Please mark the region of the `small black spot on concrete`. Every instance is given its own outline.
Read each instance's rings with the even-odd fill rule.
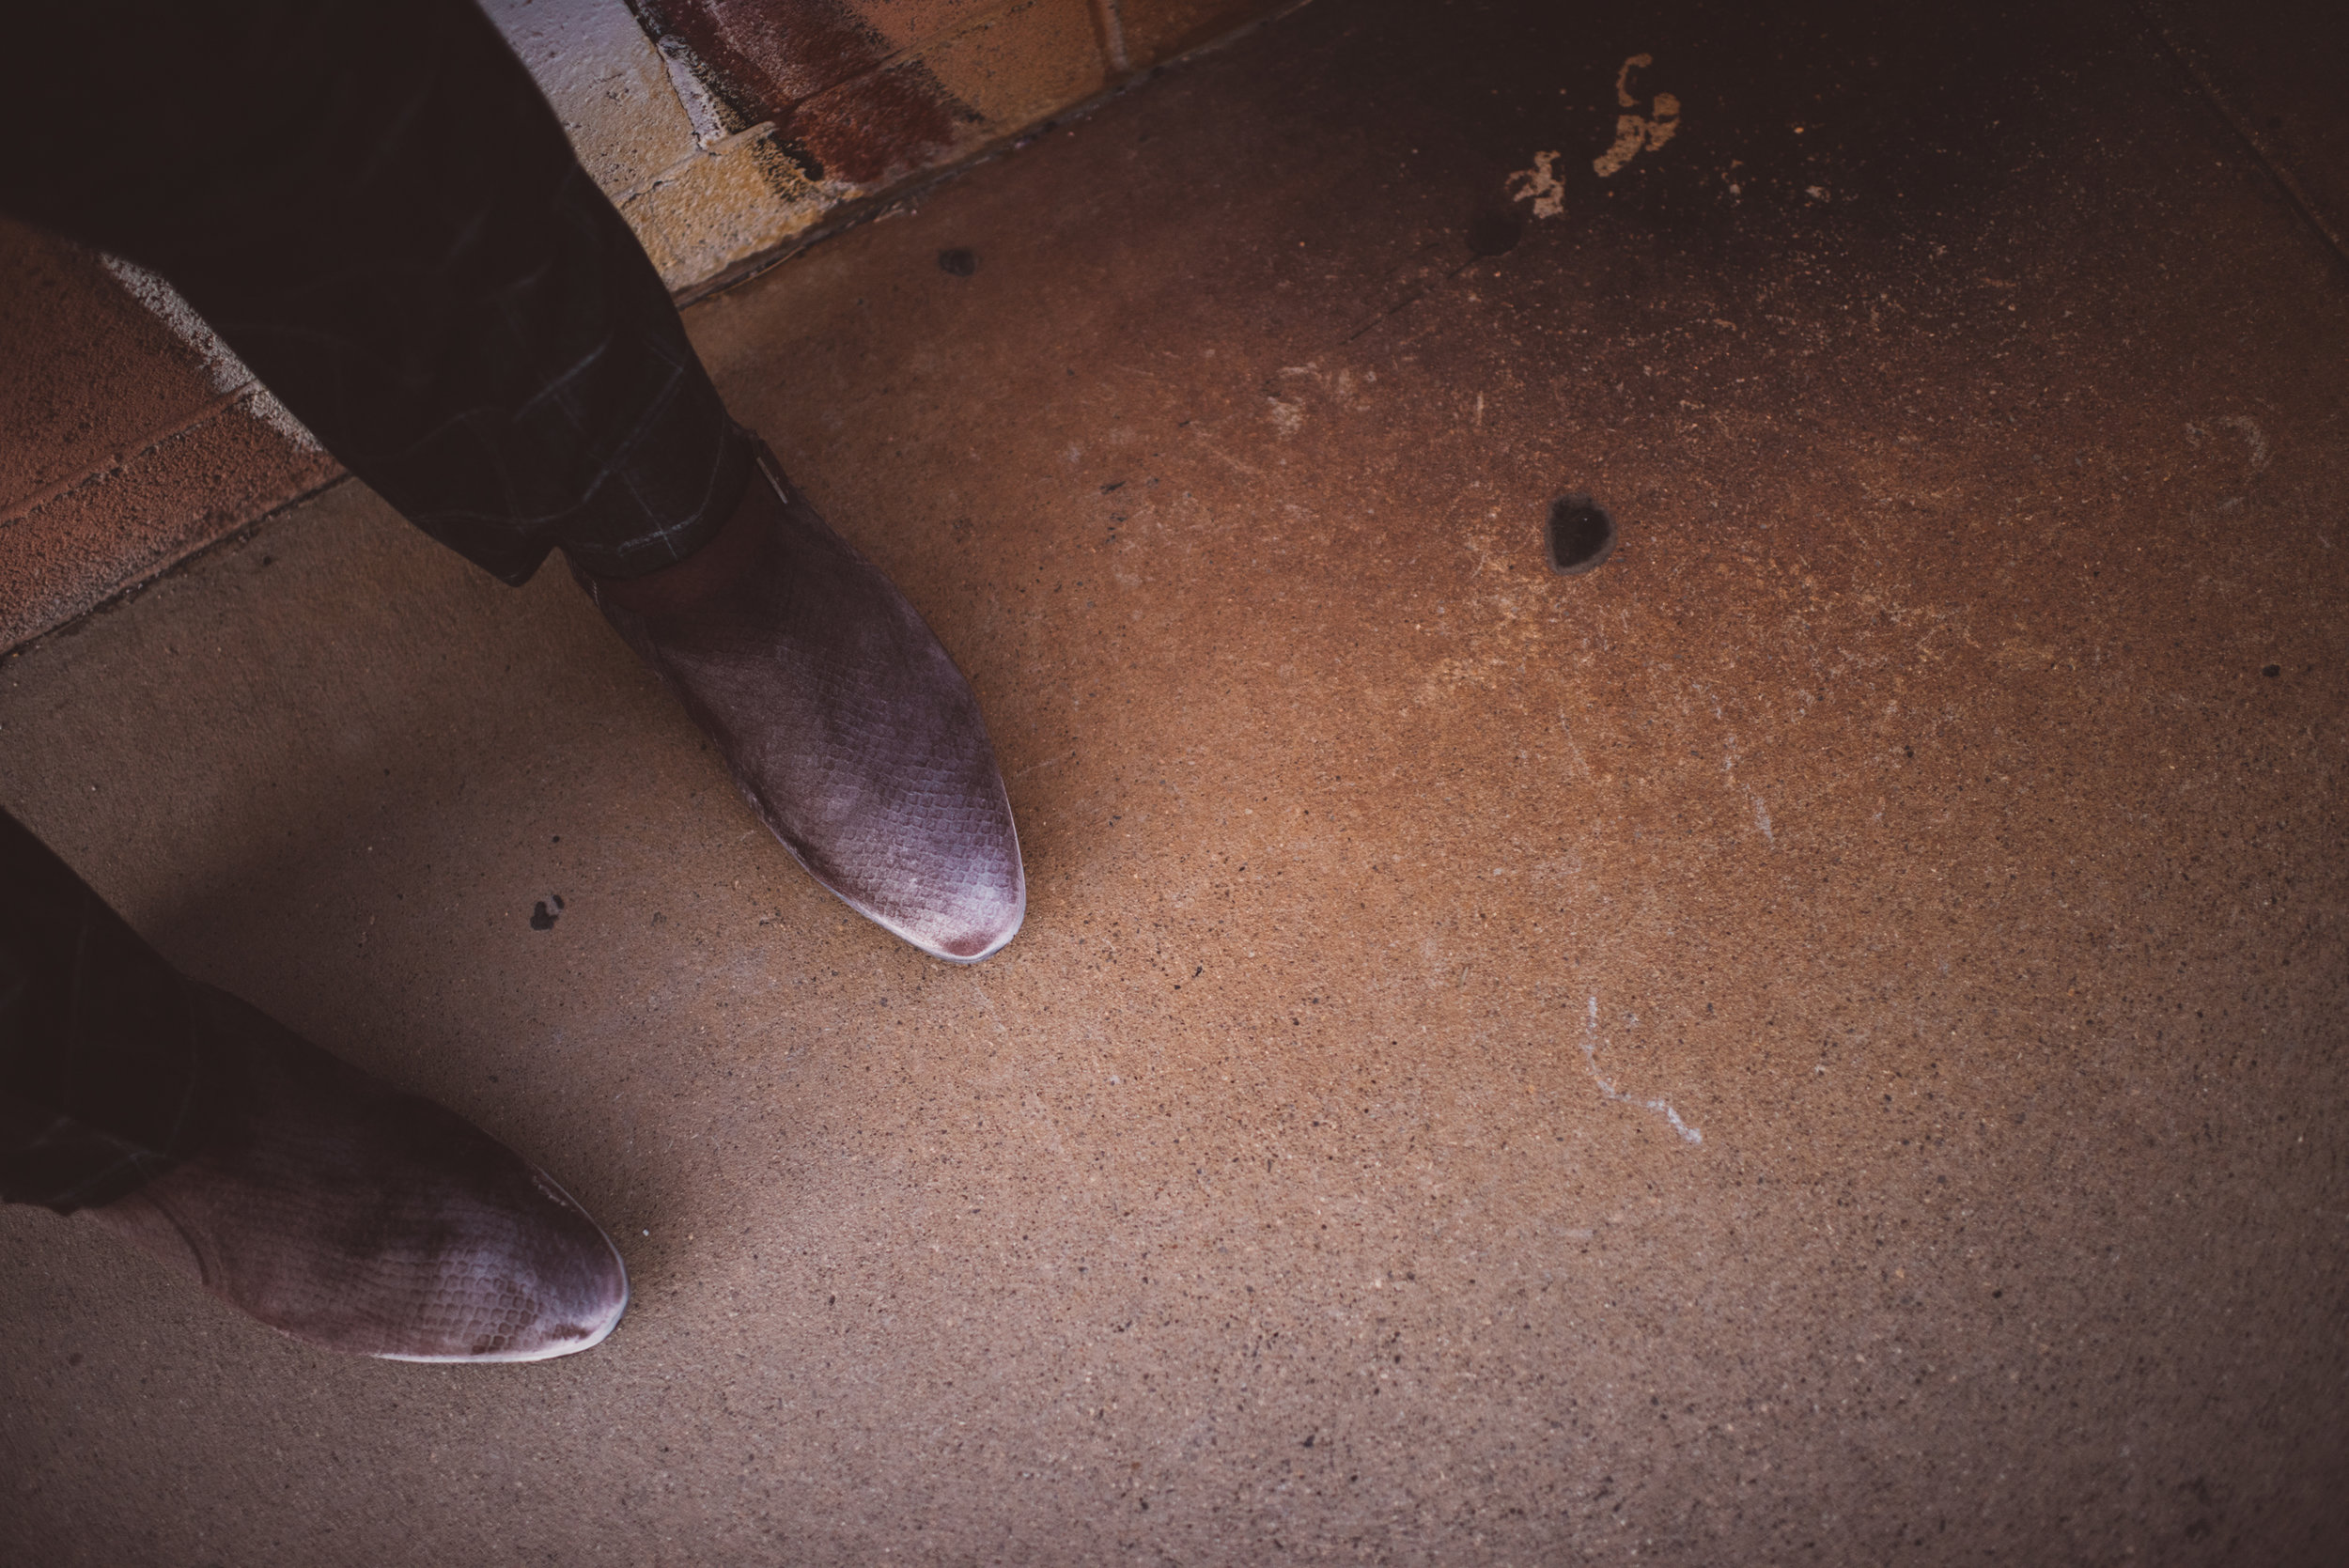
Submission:
[[[84,1353],[75,1352],[69,1355],[68,1361],[69,1366],[80,1366],[84,1360]]]
[[[554,911],[558,916],[566,908],[565,902],[559,893],[551,895],[551,899]]]
[[[530,928],[536,931],[546,931],[552,929],[558,916],[549,910],[547,903],[542,900],[537,902],[529,921]]]
[[[1123,488],[1128,481],[1121,479],[1100,486],[1100,492],[1104,494],[1112,493]]]
[[[2262,675],[2272,678],[2279,677],[2281,674],[2281,665],[2271,663],[2264,666],[2262,671]]]
[[[1467,232],[1467,244],[1472,255],[1478,257],[1490,257],[1506,254],[1514,249],[1523,238],[1524,222],[1515,211],[1488,210],[1478,212],[1470,221]]]
[[[1552,570],[1562,575],[1578,575],[1594,570],[1610,556],[1618,541],[1618,529],[1610,515],[1586,495],[1571,494],[1559,498],[1550,508],[1546,534],[1548,556]]]
[[[967,247],[952,247],[941,250],[938,256],[938,264],[941,270],[953,276],[966,278],[974,274],[979,265],[975,251]]]

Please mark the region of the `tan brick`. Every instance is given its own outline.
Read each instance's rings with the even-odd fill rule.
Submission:
[[[1001,7],[1002,0],[850,0],[848,8],[886,41],[893,50],[909,50],[960,32]]]
[[[720,147],[715,156],[692,159],[669,178],[627,197],[619,205],[670,289],[683,293],[789,241],[818,221],[837,197],[802,179],[794,183],[778,177],[771,163],[762,163],[758,149],[744,138]]]
[[[923,52],[922,58],[944,88],[983,116],[987,136],[1004,135],[1073,106],[1103,89],[1109,80],[1089,0],[1019,0]]]

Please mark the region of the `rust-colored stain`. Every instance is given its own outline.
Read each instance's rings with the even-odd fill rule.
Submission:
[[[957,122],[974,118],[918,59],[893,62],[887,41],[839,0],[633,0],[633,8],[650,35],[691,51],[692,67],[742,128],[772,120],[778,144],[798,155],[812,176],[870,186],[920,168],[954,147]]]

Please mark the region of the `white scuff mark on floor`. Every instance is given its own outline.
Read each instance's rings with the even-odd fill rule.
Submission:
[[[2254,474],[2265,471],[2269,461],[2269,447],[2262,427],[2255,419],[2242,415],[2220,417],[2215,421],[2216,425],[2234,430],[2243,438],[2248,450],[2249,467]]]
[[[1559,718],[1559,729],[1564,740],[1573,764],[1585,784],[1595,784],[1596,778],[1574,735],[1569,718],[1562,712]]]
[[[1509,176],[1505,189],[1512,201],[1532,199],[1532,215],[1536,218],[1549,218],[1562,215],[1563,203],[1563,187],[1554,172],[1554,165],[1563,151],[1536,151],[1532,168],[1515,172]]]
[[[1687,1124],[1668,1102],[1662,1099],[1641,1100],[1620,1092],[1600,1074],[1595,1058],[1598,1043],[1598,1001],[1595,993],[1590,997],[1586,1031],[1582,1048],[1591,1075],[1606,1099],[1660,1112],[1677,1134],[1687,1142],[1700,1145],[1703,1141],[1702,1131]]]
[[[1774,834],[1770,816],[1765,800],[1757,794],[1752,796],[1756,824],[1767,842],[1774,846]]]
[[[1194,432],[1194,439],[1214,457],[1234,469],[1253,478],[1262,478],[1262,473],[1259,469],[1226,452],[1217,445],[1203,432]]]
[[[216,394],[233,395],[251,389],[246,401],[250,412],[302,451],[314,454],[323,449],[314,435],[268,390],[179,292],[163,277],[118,256],[101,256],[104,268],[181,343],[203,360],[203,372]]]
[[[1593,169],[1603,179],[1618,172],[1642,149],[1658,150],[1672,139],[1678,129],[1680,104],[1675,95],[1657,92],[1651,100],[1649,116],[1627,113],[1618,116],[1614,144],[1593,162]],[[1628,56],[1617,73],[1616,91],[1620,108],[1636,111],[1640,102],[1630,90],[1630,73],[1653,65],[1653,56],[1644,53]]]
[[[1268,415],[1278,432],[1283,436],[1294,435],[1301,427],[1304,421],[1304,412],[1301,403],[1275,397],[1267,397]]]

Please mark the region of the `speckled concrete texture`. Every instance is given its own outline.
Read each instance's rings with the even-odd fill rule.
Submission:
[[[309,442],[291,434],[244,370],[188,316],[198,343],[141,302],[98,255],[52,236],[0,219],[0,648],[9,647],[69,621],[334,476],[339,469]]]
[[[0,221],[0,339],[10,350],[0,362],[0,518],[11,518],[101,471],[118,466],[163,431],[182,427],[210,412],[222,398],[201,360],[109,275],[101,257],[61,240],[20,225]]]
[[[2349,78],[2349,13],[2325,0],[2270,0],[2249,18],[2219,0],[2136,0],[2154,30],[2239,136],[2274,170],[2280,183],[2336,248],[2349,250],[2349,115],[2342,112],[2341,84]]]
[[[637,1286],[630,1316],[590,1356],[494,1371],[343,1362],[269,1337],[71,1221],[0,1212],[0,1531],[39,1563],[1764,1562],[2331,1563],[2349,1527],[2341,1320],[2349,1206],[2343,1094],[2349,272],[2131,8],[2076,0],[1934,22],[1672,4],[1626,20],[1367,0],[1320,5],[691,313],[720,382],[835,524],[895,575],[968,671],[991,719],[1030,858],[1029,924],[997,959],[949,970],[855,921],[764,837],[705,746],[558,572],[506,592],[344,487],[0,668],[0,796],[176,957],[379,1073],[443,1098],[547,1167],[619,1235]],[[1591,576],[1548,574],[1542,520],[1570,491],[1612,510],[1623,542]],[[1595,172],[1626,115],[1651,123],[1617,173]]]

